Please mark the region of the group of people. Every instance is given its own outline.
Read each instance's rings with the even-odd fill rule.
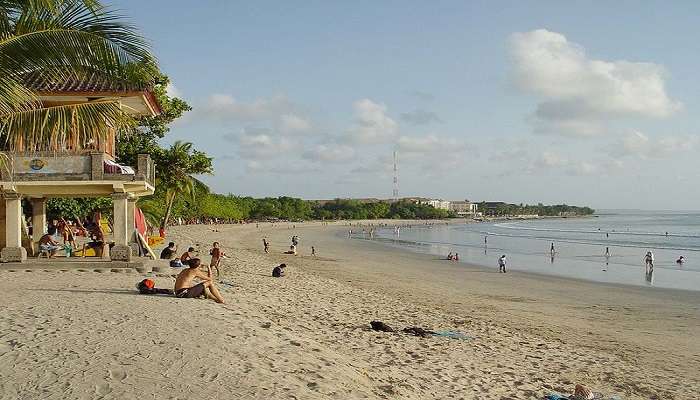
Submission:
[[[178,257],[177,254],[177,245],[173,242],[169,242],[168,246],[161,250],[160,259],[169,260],[169,265],[174,268],[181,268],[185,266],[191,266],[195,259],[199,261],[195,262],[199,265],[201,261],[197,256],[196,251],[194,247],[190,247],[183,254]],[[219,242],[214,242],[209,252],[211,259],[209,266],[209,268],[215,268],[218,276],[220,275],[219,264],[220,266],[221,259],[226,257],[226,255],[221,248]]]
[[[459,255],[458,253],[452,254],[454,253],[450,252],[447,257],[447,260],[455,261],[459,261]]]
[[[160,258],[170,260],[172,266],[172,261],[178,260],[181,267],[188,266],[177,275],[174,290],[174,295],[179,298],[196,298],[203,297],[211,299],[218,303],[224,303],[225,301],[214,280],[212,267],[216,269],[218,278],[220,273],[218,267],[221,260],[225,255],[218,242],[214,242],[212,249],[210,251],[211,261],[207,267],[206,273],[201,270],[201,259],[196,256],[195,248],[191,247],[178,258],[176,258],[177,251],[177,247],[174,242],[170,242],[161,252]],[[283,263],[273,268],[271,277],[280,278],[285,276],[286,264]],[[159,293],[155,289],[148,293]],[[200,281],[195,284],[195,280]]]
[[[44,253],[50,258],[54,258],[59,250],[64,250],[68,258],[78,251],[79,246],[76,242],[76,237],[83,236],[90,239],[82,245],[82,256],[85,257],[88,249],[94,249],[96,257],[101,257],[105,254],[106,247],[113,245],[106,242],[104,232],[100,224],[101,217],[100,213],[96,213],[93,219],[86,219],[84,224],[80,219],[76,219],[74,223],[63,218],[51,220],[48,225],[47,232],[41,236],[38,242],[40,252]],[[36,227],[32,227],[32,234],[34,234]],[[63,243],[58,242],[62,238]]]

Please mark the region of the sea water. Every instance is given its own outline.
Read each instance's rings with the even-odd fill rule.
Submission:
[[[592,217],[505,221],[463,224],[418,224],[400,227],[398,234],[392,225],[376,231],[372,238],[391,245],[446,257],[450,252],[459,254],[460,261],[497,269],[497,259],[504,254],[508,257],[508,269],[568,277],[599,282],[691,290],[700,290],[700,212],[603,211]],[[646,269],[644,258],[647,251],[652,251],[655,259],[653,271]],[[682,265],[676,262],[681,255],[686,259]],[[369,234],[359,234],[355,237],[369,239]]]

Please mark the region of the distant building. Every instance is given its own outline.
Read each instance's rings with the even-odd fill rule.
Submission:
[[[468,199],[463,201],[451,201],[449,206],[449,210],[460,216],[476,215],[478,211],[478,205],[469,201]]]
[[[440,199],[418,198],[407,198],[406,200],[419,204],[429,205],[437,209],[448,210],[450,206],[450,202]]]
[[[483,209],[481,210],[485,215],[492,216],[498,215],[498,209],[502,207],[507,206],[507,203],[503,202],[483,202],[482,205],[483,205]]]

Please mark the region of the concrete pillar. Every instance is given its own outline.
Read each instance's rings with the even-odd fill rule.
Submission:
[[[32,238],[35,254],[38,254],[39,248],[39,241],[46,232],[45,230],[47,225],[46,212],[46,198],[35,198],[31,200],[32,206]]]
[[[115,193],[111,195],[113,202],[113,215],[114,219],[113,228],[113,238],[115,243],[110,252],[110,257],[112,261],[130,261],[131,257],[131,250],[128,244],[128,233],[129,231],[127,227],[128,221],[128,193]]]
[[[6,210],[5,221],[5,232],[6,246],[0,253],[0,260],[3,262],[21,262],[26,260],[27,254],[21,243],[21,220],[23,217],[21,203],[21,195],[14,193],[4,193]]]
[[[127,236],[128,242],[132,242],[134,238],[133,233],[135,229],[135,206],[137,199],[134,195],[130,195],[127,200]]]

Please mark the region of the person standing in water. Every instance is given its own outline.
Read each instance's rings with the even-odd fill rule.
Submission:
[[[553,242],[551,243],[550,252],[551,256],[554,256],[555,252],[555,247]]]
[[[506,256],[504,253],[498,260],[499,268],[499,272],[506,273]]]
[[[653,270],[654,264],[653,266],[654,260],[654,256],[652,252],[650,251],[648,251],[645,256],[644,259],[647,271],[648,270]]]

